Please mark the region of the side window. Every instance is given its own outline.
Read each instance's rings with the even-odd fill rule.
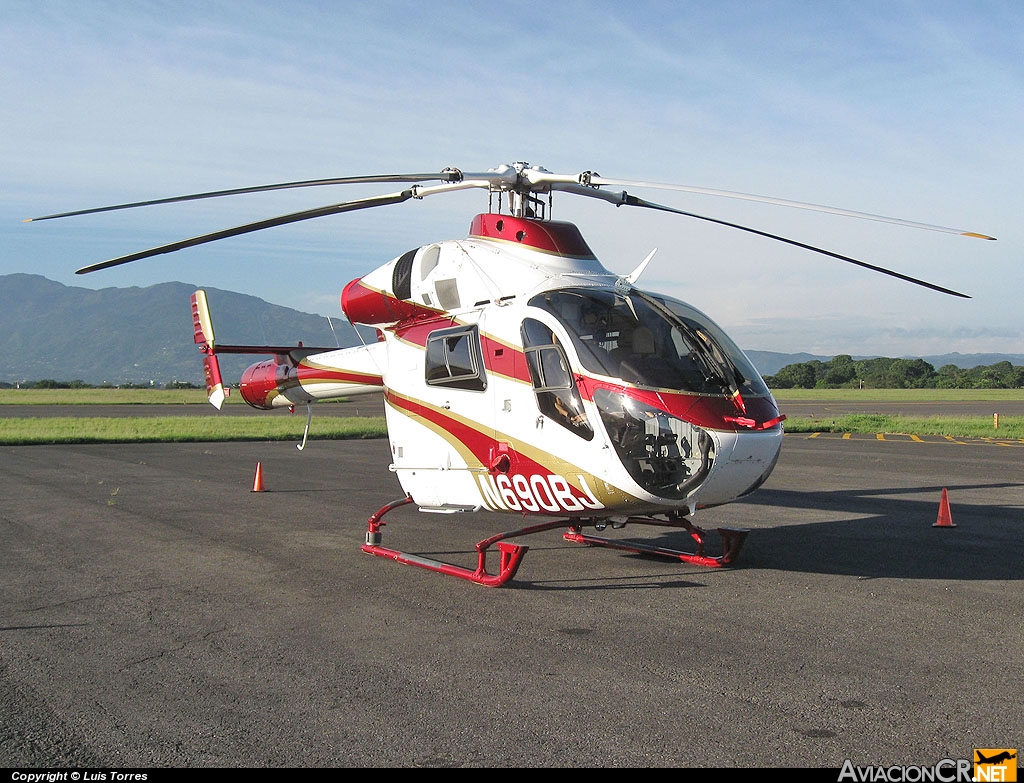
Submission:
[[[523,323],[522,330],[525,357],[540,412],[589,442],[594,436],[570,371],[567,357],[550,329],[541,322],[534,319],[527,319]]]
[[[543,346],[527,348],[526,355],[533,383],[535,389],[539,391],[559,390],[572,388],[572,379],[567,367],[566,358],[560,347],[552,344]]]
[[[474,325],[438,330],[430,334],[427,339],[425,365],[425,378],[428,385],[438,385],[477,391],[483,391],[486,387],[486,378],[483,372],[483,365],[478,328]]]

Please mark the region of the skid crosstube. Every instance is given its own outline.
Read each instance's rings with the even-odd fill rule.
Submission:
[[[612,524],[617,529],[631,523],[686,529],[697,544],[697,552],[689,553],[649,544],[604,538],[582,534],[581,528],[588,524],[600,530],[606,527],[606,521],[554,520],[501,533],[476,543],[478,559],[476,570],[383,547],[381,528],[386,524],[382,519],[389,511],[413,502],[411,495],[388,503],[370,517],[362,551],[408,565],[412,565],[470,581],[488,587],[501,587],[514,577],[529,547],[525,545],[507,542],[506,539],[538,533],[568,525],[570,529],[562,536],[565,540],[592,546],[600,546],[639,553],[669,557],[687,563],[708,567],[726,567],[735,561],[749,531],[731,528],[718,528],[722,541],[722,554],[716,557],[705,555],[704,543],[707,533],[682,517],[673,517],[668,520],[660,520],[650,517],[630,517],[623,522]],[[497,547],[499,554],[498,574],[492,574],[487,571],[487,553],[492,544]]]
[[[697,552],[689,553],[645,543],[610,539],[582,534],[578,526],[573,526],[562,536],[566,540],[593,546],[600,546],[643,554],[651,554],[668,557],[696,565],[719,568],[731,565],[736,559],[749,531],[745,529],[731,528],[717,528],[722,542],[722,554],[716,557],[706,555],[704,549],[707,532],[684,519],[680,519],[674,522],[666,522],[647,517],[631,517],[626,520],[626,524],[631,523],[682,528],[688,531],[697,544]]]

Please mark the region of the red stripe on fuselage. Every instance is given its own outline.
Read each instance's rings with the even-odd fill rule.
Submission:
[[[451,316],[424,318],[407,321],[397,325],[394,329],[395,336],[404,342],[412,344],[425,349],[428,336],[438,329],[450,328],[458,325],[462,322]]]
[[[523,352],[515,347],[482,334],[481,337],[485,368],[489,371],[520,382],[531,383]]]
[[[474,423],[468,423],[439,409],[398,394],[390,390],[385,390],[385,398],[387,403],[411,416],[424,419],[445,436],[465,447],[482,466],[487,466],[492,456],[492,447],[496,444],[495,431],[482,429]],[[516,473],[549,475],[557,471],[525,455],[513,447],[510,456],[514,461]],[[503,439],[503,443],[509,442]]]
[[[523,357],[523,352],[514,346],[481,333],[481,349],[483,354],[485,369],[489,372],[528,383],[530,380]],[[395,330],[396,337],[404,342],[425,348],[429,335],[437,330],[456,326],[463,322],[451,317],[411,321],[398,325]]]
[[[313,365],[303,362],[298,365],[295,372],[299,383],[304,384],[312,382],[336,382],[348,384],[370,385],[383,386],[383,381],[380,375],[353,372],[328,368],[320,365]]]
[[[486,465],[494,439],[492,433],[483,431],[476,426],[469,424],[464,420],[444,413],[439,409],[398,394],[390,389],[385,389],[385,402],[411,416],[424,419],[450,435],[455,440],[471,452],[481,465]]]
[[[602,388],[616,393],[620,393],[638,401],[664,411],[675,417],[704,428],[723,431],[744,431],[750,429],[727,419],[737,417],[738,409],[730,397],[661,390],[643,389],[585,377],[579,384],[581,395],[591,401],[595,391]],[[779,419],[779,410],[769,397],[752,397],[745,400],[746,408],[746,417],[760,423]]]

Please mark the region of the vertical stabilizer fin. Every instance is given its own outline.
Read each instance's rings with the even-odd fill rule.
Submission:
[[[205,290],[199,289],[192,295],[191,299],[194,330],[194,340],[197,345],[206,345],[211,353],[215,350],[215,338]]]
[[[220,411],[230,389],[225,389],[222,382],[218,359],[216,354],[214,330],[205,291],[200,289],[191,296],[191,301],[194,330],[194,340],[204,354],[203,363],[204,376],[209,402]]]

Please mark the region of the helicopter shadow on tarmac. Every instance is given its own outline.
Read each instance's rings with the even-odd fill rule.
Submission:
[[[818,516],[835,514],[832,521],[773,525],[753,528],[735,567],[876,578],[959,580],[1024,580],[1024,547],[1020,535],[1019,506],[956,502],[954,525],[947,529],[936,528],[938,501],[943,486],[908,488],[888,488],[824,491],[799,491],[765,488],[730,507],[730,511],[744,508],[763,520],[786,513],[786,509],[798,509]],[[949,485],[949,491],[1022,488],[1024,483],[1014,482]],[[661,546],[671,546],[686,536],[674,530],[658,539]],[[886,495],[918,493],[933,499],[917,500]]]

